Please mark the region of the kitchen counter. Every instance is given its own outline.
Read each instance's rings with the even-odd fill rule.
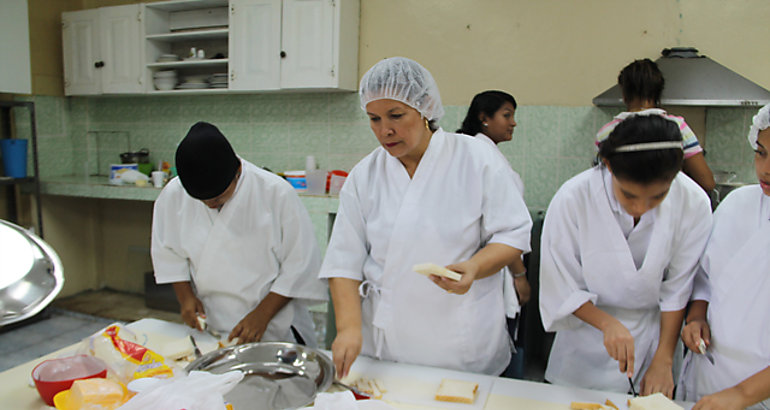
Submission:
[[[154,201],[162,189],[153,187],[150,181],[144,188],[130,185],[111,185],[107,176],[71,176],[57,176],[41,178],[40,185],[41,194],[52,195],[93,198],[114,199],[148,201]],[[334,209],[336,213],[337,195],[308,195],[299,192],[301,198],[311,198],[324,199],[334,203]]]
[[[629,396],[622,394],[566,387],[520,380],[508,379],[430,367],[380,361],[360,356],[353,365],[349,377],[361,377],[376,378],[384,384],[387,390],[382,399],[397,409],[468,409],[499,410],[517,408],[552,410],[567,410],[571,401],[593,402],[604,403],[608,398],[623,410],[627,409],[626,402]],[[0,409],[47,409],[34,388],[29,385],[31,369],[43,360],[67,355],[75,350],[76,345],[71,345],[48,355],[28,362],[0,373]],[[442,378],[476,381],[480,386],[476,401],[473,405],[437,402],[431,398]],[[145,331],[149,336],[147,344],[151,348],[153,338],[169,339],[190,331],[182,325],[153,319],[143,319],[126,326],[138,333]],[[688,410],[692,403],[681,403]]]

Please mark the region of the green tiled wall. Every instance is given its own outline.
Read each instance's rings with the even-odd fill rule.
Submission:
[[[96,97],[32,97],[36,104],[41,173],[41,177],[90,173],[106,174],[110,163],[119,162],[119,152],[149,148],[153,162],[172,159],[176,144],[195,121],[204,120],[216,124],[230,140],[238,153],[248,160],[276,171],[303,168],[305,156],[314,154],[321,168],[350,170],[355,163],[378,145],[369,128],[367,118],[359,107],[357,94],[327,93],[323,94],[292,94]],[[545,208],[560,184],[573,175],[589,167],[594,156],[593,139],[596,130],[619,110],[595,107],[519,106],[513,141],[499,146],[525,181],[525,200],[530,208]],[[713,108],[707,110],[707,159],[712,169],[734,170],[742,181],[755,182],[751,150],[744,138],[757,108]],[[446,116],[439,122],[444,129],[454,132],[464,116],[467,106],[446,106]],[[26,114],[17,109],[17,126],[22,137],[29,129]]]

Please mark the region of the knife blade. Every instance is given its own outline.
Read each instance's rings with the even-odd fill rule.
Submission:
[[[194,353],[196,357],[196,358],[200,358],[202,355],[201,351],[200,351],[194,338],[192,335],[189,335],[190,340],[194,348]]]
[[[713,354],[706,349],[705,341],[702,338],[699,343],[699,349],[700,353],[704,355],[711,364],[713,365],[715,364],[715,360],[714,359]]]

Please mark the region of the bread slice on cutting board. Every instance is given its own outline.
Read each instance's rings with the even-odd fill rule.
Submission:
[[[661,393],[656,393],[648,396],[638,397],[629,400],[629,410],[683,410],[683,407],[678,405]]]
[[[413,270],[418,273],[428,276],[433,275],[445,277],[453,280],[458,281],[462,278],[462,275],[446,268],[438,265],[434,263],[424,263],[422,264],[418,264],[413,266]]]
[[[449,379],[442,379],[441,383],[435,395],[435,400],[440,401],[453,402],[471,404],[473,403],[479,386],[478,383],[466,381]]]

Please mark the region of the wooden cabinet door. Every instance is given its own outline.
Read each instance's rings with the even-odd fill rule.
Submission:
[[[280,88],[280,52],[281,0],[231,0],[230,5],[229,69],[230,73],[229,90],[275,90]]]
[[[336,10],[338,0],[283,0],[282,36],[282,50],[285,54],[281,66],[281,88],[316,88],[337,87],[337,73],[334,64],[334,33],[335,27],[339,27]]]
[[[62,13],[62,21],[63,29],[62,33],[63,43],[64,81],[65,95],[80,95],[101,94],[100,70],[94,65],[99,61],[99,38],[97,34],[98,26],[98,9]]]
[[[143,87],[141,75],[144,64],[141,57],[143,55],[142,50],[141,26],[142,22],[141,9],[139,4],[99,8],[99,33],[102,67],[101,66],[102,93],[143,93]]]

